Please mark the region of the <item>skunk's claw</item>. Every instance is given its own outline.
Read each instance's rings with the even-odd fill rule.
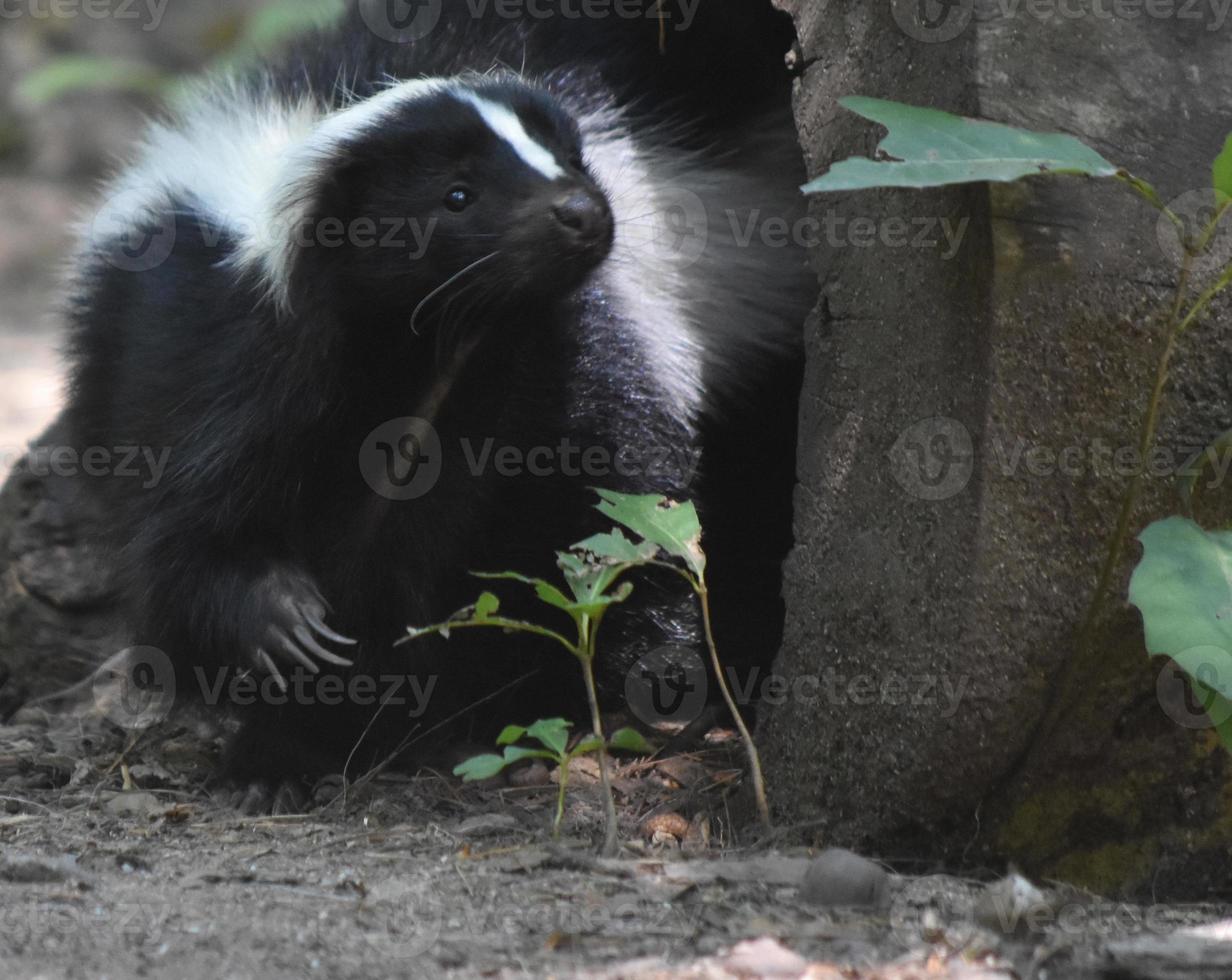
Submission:
[[[316,613],[309,611],[305,613],[305,618],[308,624],[319,636],[336,643],[348,646],[357,645],[358,641],[344,636],[329,628]]]
[[[341,668],[352,667],[353,661],[331,651],[325,644],[329,642],[353,647],[357,642],[331,629],[323,622],[328,605],[317,586],[307,574],[292,568],[281,568],[270,572],[260,586],[265,599],[265,625],[249,647],[249,661],[263,673],[273,678],[282,690],[287,691],[287,681],[279,665],[302,668],[312,674],[320,674],[323,664]]]

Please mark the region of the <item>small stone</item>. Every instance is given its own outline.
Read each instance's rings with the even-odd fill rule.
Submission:
[[[875,908],[884,906],[888,900],[890,875],[877,864],[850,851],[839,848],[831,848],[824,851],[810,863],[806,870],[800,890],[800,898],[809,903],[827,906]]]

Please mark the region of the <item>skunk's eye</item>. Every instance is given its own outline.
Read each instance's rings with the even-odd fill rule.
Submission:
[[[464,186],[455,186],[448,191],[445,200],[445,205],[452,212],[461,212],[474,203],[476,196],[470,189]]]
[[[571,155],[568,160],[569,165],[574,169],[580,171],[584,169],[584,162],[582,154],[580,150],[576,150]]]

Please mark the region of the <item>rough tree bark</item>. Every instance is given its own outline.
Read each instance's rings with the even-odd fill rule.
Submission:
[[[776,812],[783,821],[814,824],[820,838],[885,854],[1016,861],[1029,870],[1113,891],[1154,886],[1162,893],[1201,894],[1228,871],[1227,761],[1208,727],[1184,728],[1180,689],[1145,655],[1138,616],[1123,601],[1134,546],[1116,576],[1087,670],[1063,681],[1125,482],[1108,452],[1135,445],[1161,344],[1160,316],[1178,274],[1176,258],[1158,241],[1156,214],[1117,185],[1043,177],[1025,183],[933,193],[870,193],[820,197],[811,203],[816,217],[970,221],[959,252],[947,261],[939,248],[825,245],[814,252],[822,299],[807,327],[809,367],[803,399],[795,548],[787,573],[788,624],[778,671],[796,680],[796,694],[771,711],[763,736]],[[1173,18],[1035,15],[1024,5],[954,3],[943,20],[950,41],[920,41],[919,10],[946,15],[945,4],[781,1],[798,23],[803,66],[794,104],[810,174],[819,174],[838,158],[870,151],[881,132],[836,106],[846,93],[879,96],[1078,136],[1171,196],[1204,186],[1232,117],[1221,103],[1232,81],[1226,38],[1209,23]],[[1221,306],[1186,343],[1170,386],[1161,441],[1177,464],[1228,427],[1229,324]],[[1133,528],[1175,510],[1171,480],[1151,481]],[[1044,732],[1040,721],[1056,703],[1060,723]]]

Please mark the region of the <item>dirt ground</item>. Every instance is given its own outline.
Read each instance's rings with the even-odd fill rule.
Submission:
[[[426,976],[584,976],[634,978],[757,976],[1012,978],[1111,975],[1109,943],[1130,936],[1162,937],[1181,926],[1216,921],[1228,910],[1114,904],[1062,889],[1046,890],[1048,911],[998,925],[982,911],[990,894],[985,883],[937,875],[884,878],[874,864],[871,908],[840,907],[845,889],[861,888],[843,868],[802,849],[775,849],[730,828],[727,805],[735,774],[726,748],[659,763],[625,762],[616,777],[625,847],[617,860],[595,858],[601,815],[592,774],[577,772],[562,840],[554,843],[548,830],[556,789],[544,770],[524,786],[472,789],[439,774],[389,775],[342,790],[340,779],[318,785],[313,813],[290,817],[244,817],[206,789],[217,739],[197,725],[150,731],[134,742],[89,711],[49,715],[36,708],[0,732],[0,961],[11,978],[91,978],[172,974],[182,978],[398,978]]]
[[[575,771],[561,841],[549,834],[556,788],[547,769],[525,773],[519,785],[475,788],[430,771],[350,783],[331,778],[316,787],[312,811],[299,817],[246,817],[208,791],[219,733],[199,723],[173,722],[132,739],[82,705],[57,713],[27,708],[0,736],[0,975],[15,978],[176,976],[180,978],[363,977],[681,977],[966,978],[1229,975],[1123,970],[1133,943],[1174,941],[1179,928],[1226,919],[1228,908],[1117,904],[1060,887],[1046,888],[1022,907],[1004,901],[1008,884],[932,875],[900,877],[846,853],[783,847],[801,828],[760,840],[730,817],[739,775],[730,747],[660,761],[622,760],[615,777],[625,848],[616,860],[595,857],[602,820],[593,770]]]

